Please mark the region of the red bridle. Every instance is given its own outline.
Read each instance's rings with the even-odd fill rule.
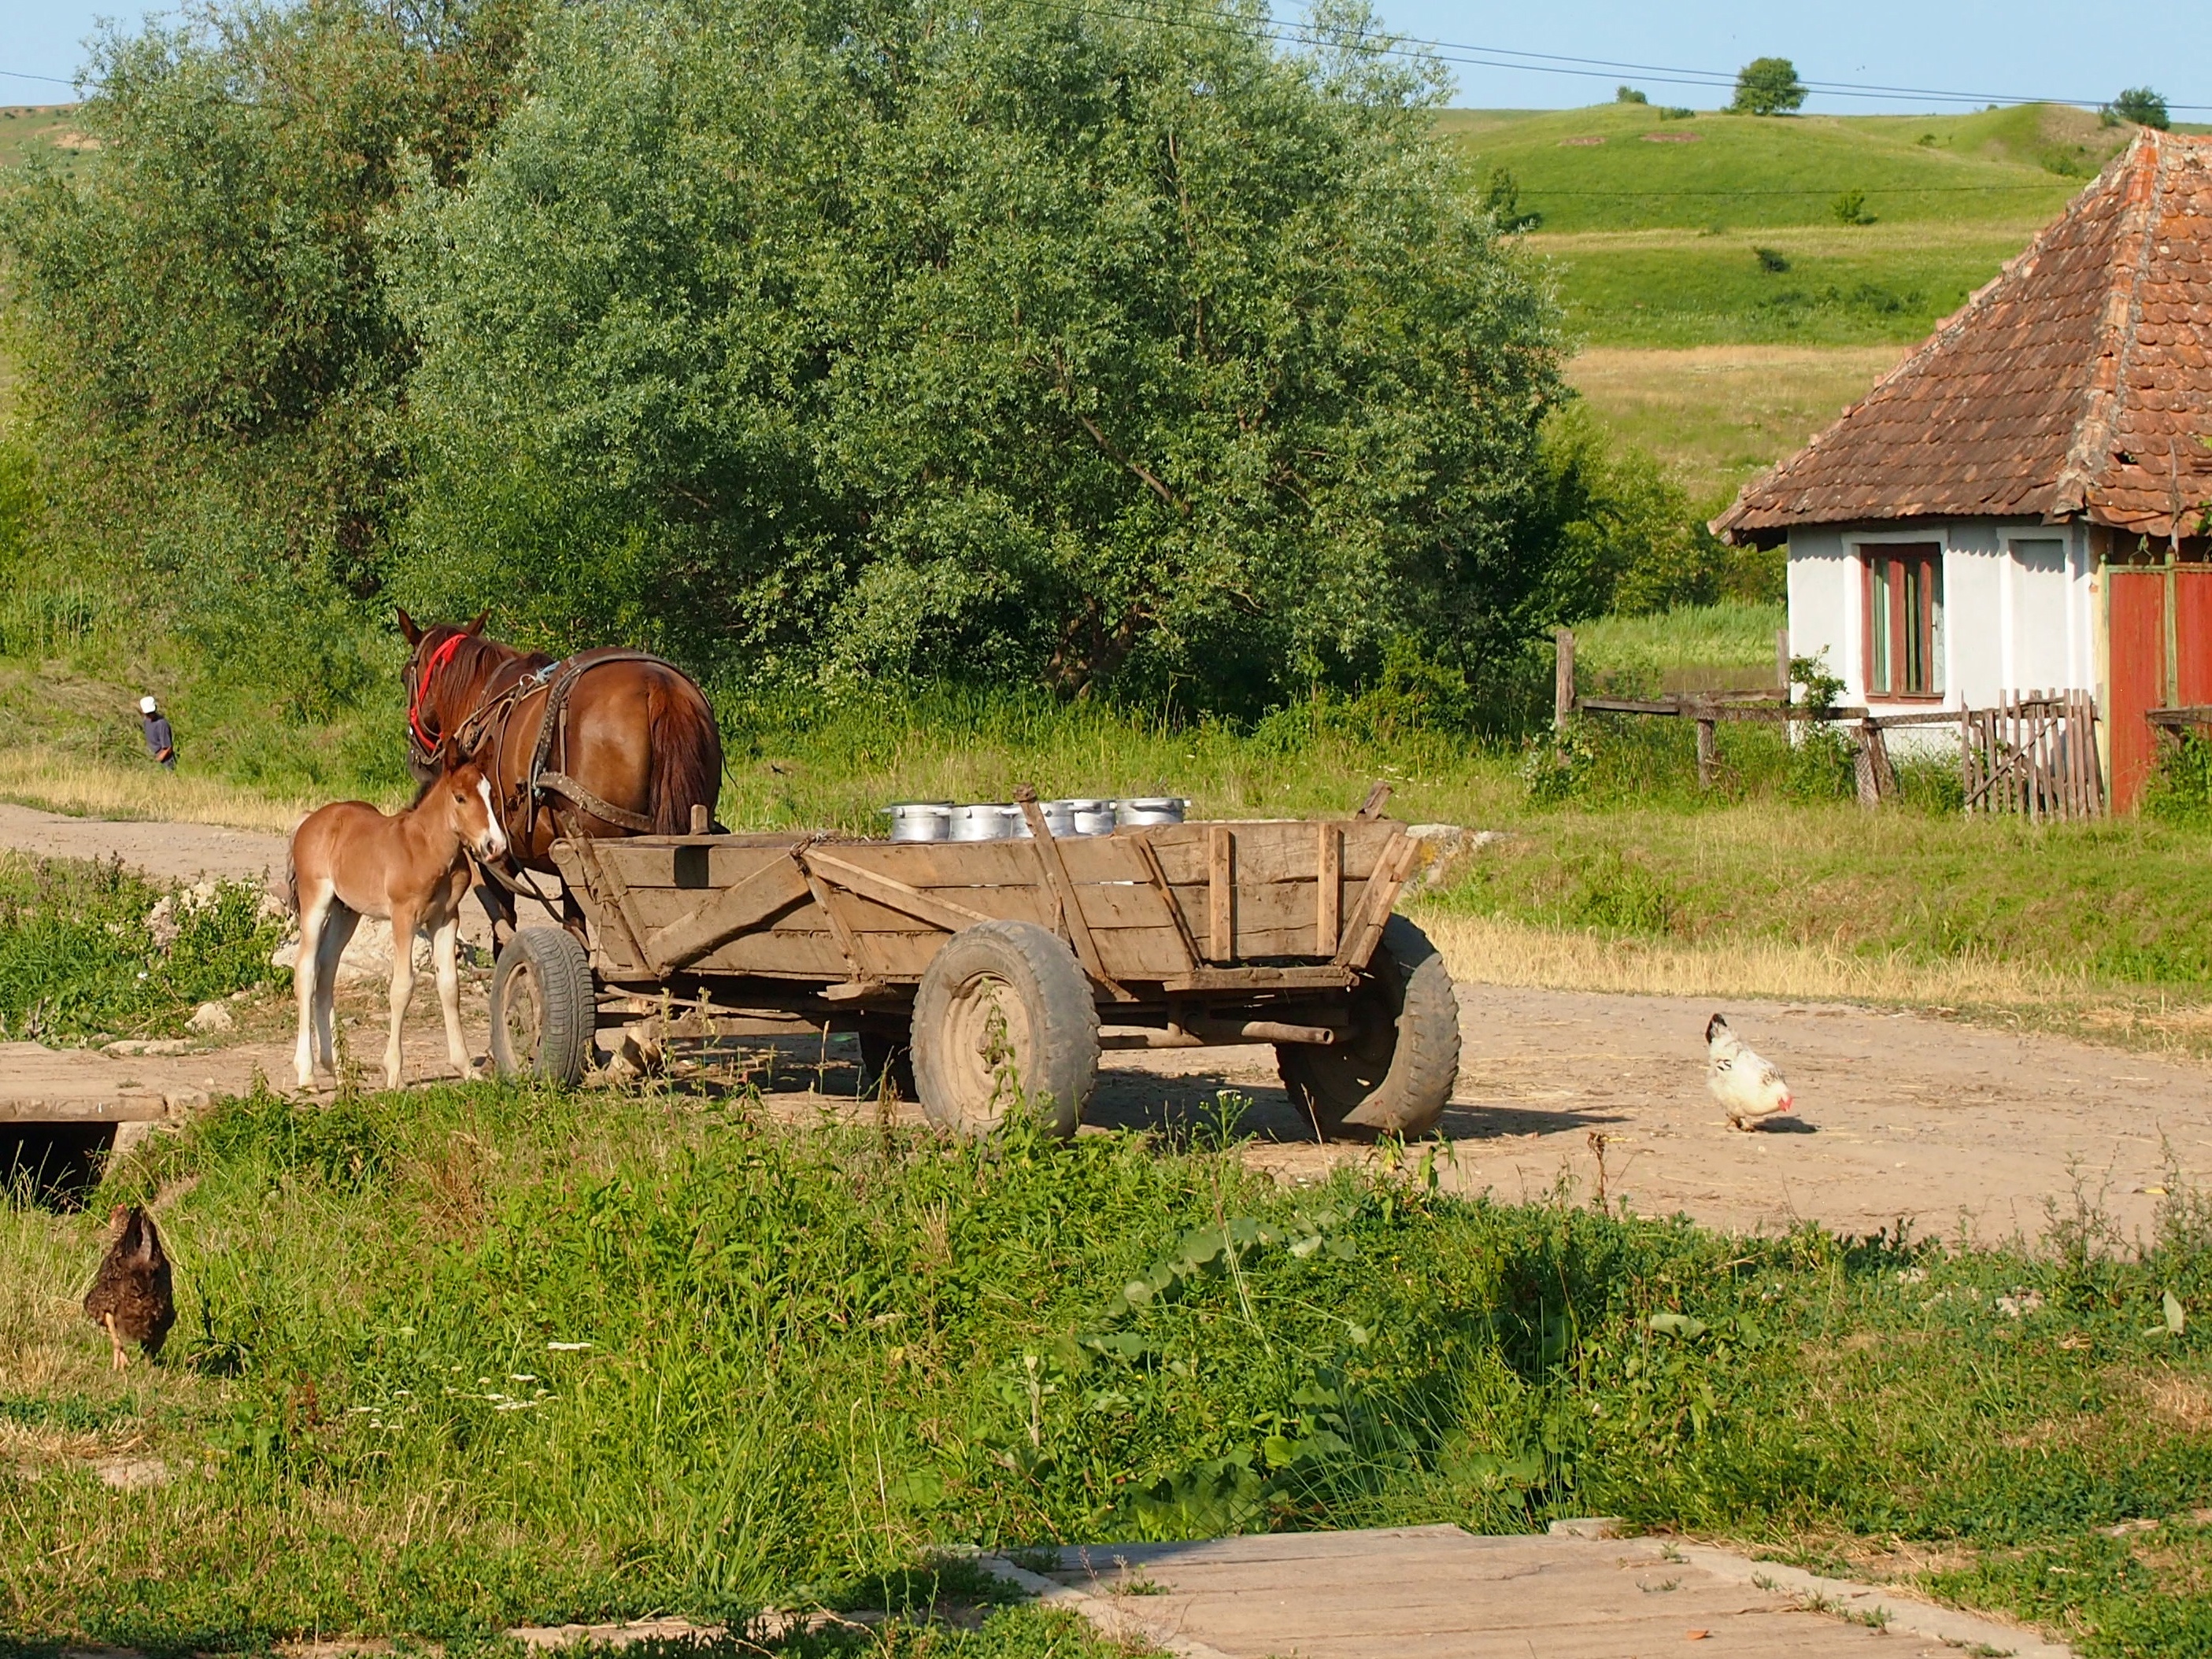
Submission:
[[[436,746],[422,724],[422,713],[433,678],[452,658],[467,635],[457,632],[435,647],[420,672],[408,714],[410,730],[425,755],[434,753]]]

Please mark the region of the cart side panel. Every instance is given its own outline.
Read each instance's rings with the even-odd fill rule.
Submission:
[[[1174,885],[1205,887],[1210,879],[1210,833],[1218,827],[1231,830],[1235,839],[1237,877],[1239,885],[1262,885],[1281,881],[1313,881],[1316,868],[1318,821],[1194,823],[1152,828],[1142,832],[1151,843],[1168,880]],[[1390,820],[1346,820],[1334,823],[1341,835],[1341,875],[1346,881],[1364,881],[1371,876],[1378,860],[1405,826]]]
[[[596,958],[613,977],[653,978],[651,968],[628,958],[622,933],[605,913],[619,902],[623,920],[658,960],[656,940],[705,940],[718,906],[742,932],[684,963],[690,971],[840,981],[857,976],[907,982],[919,977],[963,913],[1063,928],[1060,908],[1035,846],[1025,841],[964,843],[835,842],[822,845],[820,891],[836,909],[833,921],[791,860],[806,838],[764,836],[678,842],[644,839],[596,843],[608,891],[590,891],[580,860],[562,859],[563,877],[584,893]],[[1230,963],[1334,957],[1365,915],[1378,866],[1393,889],[1404,827],[1389,820],[1190,823],[1058,842],[1072,890],[1107,976],[1123,982],[1158,982]],[[863,870],[874,878],[870,896],[851,889]],[[771,866],[788,864],[793,882],[779,885]],[[840,864],[853,872],[842,884],[834,872]]]
[[[1319,935],[1316,884],[1310,878],[1257,885],[1241,879],[1236,882],[1232,910],[1236,957],[1244,959],[1297,956],[1331,957],[1337,945],[1334,936],[1323,945]],[[1121,950],[1142,949],[1148,963],[1158,954],[1146,940],[1153,933],[1164,936],[1158,943],[1172,948],[1172,967],[1133,976],[1152,979],[1183,970],[1182,953],[1155,888],[1126,887],[1085,887],[1079,890],[1085,918],[1105,952],[1109,938]],[[1202,884],[1170,889],[1188,933],[1203,946],[1211,940],[1210,887]],[[1364,880],[1342,883],[1340,902],[1346,914],[1356,914],[1369,885]],[[1122,936],[1131,933],[1139,939],[1124,941]]]

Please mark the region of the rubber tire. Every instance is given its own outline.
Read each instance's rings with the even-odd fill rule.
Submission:
[[[596,988],[584,946],[563,928],[541,926],[520,928],[497,955],[490,991],[490,1046],[495,1064],[502,1078],[537,1078],[566,1088],[579,1083],[592,1057],[597,1022]],[[535,994],[536,1033],[533,1044],[527,1031],[531,1010],[517,1003]],[[522,1033],[511,1029],[510,1014],[524,1022]]]
[[[878,1098],[885,1070],[889,1071],[892,1093],[898,1101],[915,1102],[918,1097],[910,1034],[894,1036],[886,1030],[863,1030],[857,1034],[860,1058],[857,1097],[865,1103]]]
[[[1096,1086],[1099,1054],[1098,1018],[1092,989],[1067,944],[1044,927],[1022,921],[991,921],[964,929],[939,950],[920,981],[912,1021],[913,1066],[920,1103],[933,1123],[957,1133],[981,1135],[998,1126],[1004,1110],[993,1098],[993,1079],[975,1026],[992,1002],[1006,1014],[1007,1042],[1020,1085],[1048,1131],[1062,1139],[1072,1136]],[[1004,992],[994,995],[985,982],[999,981]]]
[[[1440,954],[1422,931],[1406,917],[1393,915],[1387,922],[1376,950],[1351,996],[1356,1033],[1348,1042],[1326,1046],[1278,1044],[1279,1069],[1296,1113],[1317,1125],[1325,1139],[1370,1139],[1385,1133],[1412,1137],[1432,1128],[1449,1103],[1456,1081],[1461,1045],[1459,1010],[1452,982]]]

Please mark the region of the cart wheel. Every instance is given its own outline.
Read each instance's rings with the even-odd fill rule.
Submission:
[[[536,1077],[568,1087],[580,1080],[591,1055],[596,1024],[596,989],[584,947],[565,930],[548,926],[519,929],[498,954],[490,991],[491,1052],[499,1073],[507,1078]]]
[[[877,1098],[887,1071],[892,1091],[897,1099],[911,1102],[918,1098],[910,1031],[864,1030],[858,1033],[860,1064],[857,1096],[864,1101]]]
[[[1317,1125],[1323,1137],[1370,1139],[1379,1133],[1419,1134],[1434,1126],[1449,1099],[1457,1075],[1461,1039],[1457,999],[1443,959],[1423,932],[1409,920],[1395,915],[1388,921],[1374,956],[1352,994],[1352,1034],[1347,1040],[1330,1046],[1277,1045],[1279,1068],[1295,1110]]]
[[[1056,1136],[1071,1136],[1096,1084],[1099,1050],[1097,1015],[1091,988],[1066,944],[1039,925],[991,920],[958,933],[935,955],[919,984],[913,1018],[913,1062],[920,1101],[933,1123],[967,1135],[985,1133],[1002,1121],[1017,1084]]]

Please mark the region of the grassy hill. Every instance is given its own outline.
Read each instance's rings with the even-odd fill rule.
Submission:
[[[35,155],[43,155],[55,161],[65,173],[74,171],[81,158],[95,147],[93,142],[74,130],[76,106],[72,105],[0,106],[0,167],[19,167]]]
[[[1517,185],[1519,211],[1540,216],[1526,243],[1548,265],[1581,356],[1570,371],[1608,426],[1664,458],[1702,499],[1714,500],[1801,443],[2018,253],[2134,133],[2068,106],[2023,106],[1959,115],[1756,118],[1618,103],[1567,111],[1449,111],[1439,118],[1480,185],[1503,169]]]
[[[1550,261],[1573,336],[1584,345],[1689,347],[1762,343],[1850,346],[1917,342],[2029,243],[2045,222],[2043,218],[1942,224],[1908,221],[1848,228],[1832,223],[1702,232],[1670,229],[1530,235],[1529,246]]]
[[[1541,212],[1547,231],[1745,228],[1834,223],[1832,204],[1842,191],[1859,190],[1877,221],[1951,225],[2045,219],[2128,139],[2133,129],[2100,127],[2094,114],[2053,106],[2021,106],[1963,116],[1760,118],[1712,113],[1672,120],[1653,106],[1613,104],[1564,112],[1448,112],[1441,119],[1480,172],[1504,166],[1521,184],[1522,208]]]

